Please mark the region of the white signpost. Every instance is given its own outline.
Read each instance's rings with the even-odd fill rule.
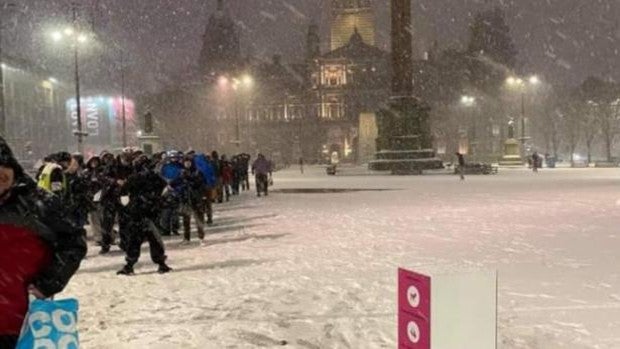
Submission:
[[[398,313],[399,349],[496,349],[497,337],[497,272],[479,271],[467,271],[455,273],[427,273],[428,275],[400,269],[398,277],[399,281],[399,309]]]

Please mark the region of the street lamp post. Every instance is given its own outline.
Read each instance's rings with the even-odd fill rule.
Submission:
[[[124,52],[121,48],[120,53],[121,55],[120,59],[121,71],[121,90],[122,98],[121,96],[122,112],[122,140],[123,148],[127,148],[127,139],[126,116],[126,112],[125,81]]]
[[[4,65],[0,69],[0,136],[6,137],[6,115],[5,108],[4,85]],[[2,60],[3,54],[3,34],[4,24],[3,17],[5,9],[13,8],[17,5],[11,2],[6,2],[0,1],[0,61]]]
[[[69,37],[73,44],[74,73],[75,85],[76,111],[77,120],[76,121],[77,130],[74,131],[74,135],[77,139],[77,149],[79,153],[83,153],[83,148],[84,138],[88,136],[88,133],[83,131],[80,84],[80,76],[79,72],[80,68],[79,61],[79,54],[80,56],[79,46],[87,41],[87,36],[80,32],[79,23],[77,16],[77,3],[73,2],[72,5],[72,25],[61,32],[58,31],[51,34],[53,41],[57,42],[61,41],[64,37]]]
[[[83,153],[83,138],[88,135],[83,132],[82,124],[81,101],[80,85],[79,64],[79,43],[80,39],[78,34],[77,7],[76,3],[73,3],[72,7],[73,27],[75,31],[74,40],[74,60],[75,78],[76,100],[77,124],[77,131],[75,134],[77,138],[78,144],[78,153]]]
[[[230,87],[232,89],[233,97],[233,105],[235,116],[235,136],[236,138],[233,143],[235,143],[239,152],[241,149],[241,128],[240,121],[239,102],[239,98],[238,93],[240,93],[242,88],[249,89],[251,88],[254,82],[253,78],[249,75],[243,75],[242,77],[238,78],[229,79],[224,76],[220,77],[218,82],[221,88],[226,89]]]
[[[462,96],[461,102],[464,106],[470,110],[470,118],[472,123],[471,130],[471,142],[469,142],[471,147],[472,158],[475,160],[477,153],[477,122],[474,108],[476,103],[476,98],[471,96]]]
[[[236,124],[235,128],[236,140],[237,150],[240,151],[241,147],[241,138],[240,121],[238,96],[235,86],[234,101],[234,107]]]
[[[526,108],[525,101],[526,93],[528,86],[534,87],[540,84],[540,79],[535,75],[528,77],[527,81],[521,78],[515,77],[509,77],[506,81],[508,86],[512,88],[516,88],[520,93],[521,105],[521,135],[520,139],[521,145],[521,153],[522,159],[525,159],[525,155],[526,141],[530,138],[526,136]]]

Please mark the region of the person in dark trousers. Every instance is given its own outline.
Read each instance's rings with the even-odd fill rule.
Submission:
[[[245,153],[239,156],[240,162],[240,170],[242,178],[241,177],[242,191],[246,191],[250,190],[249,175],[249,169],[250,165],[251,157],[249,154]]]
[[[458,164],[458,171],[461,180],[465,180],[465,169],[466,165],[464,156],[462,153],[458,152],[455,155],[457,156]]]
[[[231,158],[232,178],[232,195],[237,196],[238,194],[239,196],[242,177],[243,175],[242,170],[240,167],[240,161],[238,156],[234,156]]]
[[[4,139],[0,138],[0,349],[14,349],[28,309],[29,294],[41,299],[49,298],[63,290],[78,269],[87,249],[84,230],[76,227],[69,219],[59,198],[51,193],[37,187],[37,183],[27,176]]]
[[[301,174],[304,174],[304,161],[303,157],[300,157],[299,159],[299,163]]]
[[[100,203],[102,212],[101,229],[101,247],[100,254],[105,254],[109,253],[111,246],[114,242],[115,238],[114,228],[120,199],[119,196],[118,184],[116,180],[117,166],[116,160],[113,154],[105,151],[101,153],[101,174],[100,179],[102,187],[100,197]]]
[[[257,160],[253,163],[252,168],[252,174],[255,175],[257,194],[258,198],[263,194],[268,197],[268,190],[270,177],[272,176],[272,165],[270,161],[266,159],[264,155],[258,154]]]
[[[204,162],[200,165],[204,168],[199,169],[203,177],[204,188],[203,197],[203,201],[204,207],[207,217],[207,225],[213,225],[213,203],[217,195],[216,184],[217,186],[217,178],[215,169],[213,165],[213,162],[210,156],[205,154],[200,154],[198,158],[204,158]],[[196,158],[193,162],[196,163]]]
[[[115,240],[113,228],[118,217],[120,242],[119,247],[124,250],[127,243],[127,225],[128,217],[121,208],[121,192],[128,177],[132,172],[131,159],[132,154],[128,151],[125,151],[115,159],[113,155],[105,152],[102,156],[102,161],[104,165],[104,175],[106,182],[105,187],[103,191],[102,202],[104,210],[102,225],[102,232],[103,236],[100,254],[107,254]]]
[[[217,151],[212,151],[210,159],[211,159],[212,165],[214,169],[216,177],[216,181],[215,192],[216,197],[213,201],[217,200],[217,203],[223,203],[224,199],[223,176],[223,172],[222,164],[221,160]]]
[[[232,165],[227,159],[225,155],[222,155],[220,163],[221,167],[222,184],[223,188],[222,190],[225,197],[226,202],[230,201],[231,192],[231,188],[233,184],[233,180],[234,172]]]
[[[69,167],[65,172],[68,190],[67,191],[65,201],[67,203],[67,207],[74,222],[78,227],[83,228],[88,221],[88,213],[92,204],[89,195],[89,187],[83,168],[83,160],[80,155],[72,155],[73,159]]]
[[[134,275],[134,265],[139,261],[142,245],[146,240],[149,245],[151,258],[154,263],[158,265],[158,272],[163,274],[172,270],[166,263],[167,258],[163,241],[154,222],[158,213],[158,204],[161,199],[161,194],[166,186],[166,182],[150,167],[150,161],[146,155],[140,155],[134,162],[134,172],[128,177],[123,189],[123,195],[127,195],[129,200],[124,207],[128,216],[127,228],[126,265],[116,273],[120,275]]]
[[[95,242],[99,245],[101,245],[102,235],[101,227],[103,216],[103,207],[101,203],[101,199],[104,181],[102,177],[102,171],[101,160],[98,156],[94,156],[87,161],[85,170],[83,176],[87,186],[87,195],[89,200],[88,211],[88,218]]]
[[[194,217],[196,223],[198,236],[199,240],[204,240],[205,234],[204,227],[205,207],[204,194],[206,190],[202,174],[199,173],[193,162],[192,156],[186,156],[184,163],[184,169],[181,179],[183,188],[182,215],[184,234],[184,242],[189,242],[191,239],[191,218]]]
[[[162,197],[163,202],[162,209],[159,216],[159,225],[162,229],[162,235],[166,236],[179,235],[180,224],[179,222],[180,214],[181,198],[178,191],[174,190],[167,190]],[[177,167],[180,172],[183,168],[183,154],[178,151],[169,151],[166,155],[165,159],[161,162],[160,171],[167,166],[172,166]],[[159,172],[161,176],[163,174]]]
[[[533,172],[537,173],[539,169],[542,165],[542,159],[538,153],[536,152],[534,152],[531,157],[532,165]]]

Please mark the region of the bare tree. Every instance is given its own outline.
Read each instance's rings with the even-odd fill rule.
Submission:
[[[587,148],[587,160],[588,166],[592,161],[592,153],[593,143],[596,137],[596,136],[600,134],[600,130],[598,120],[599,120],[596,116],[595,106],[588,104],[587,110],[583,114],[582,123],[584,140]]]
[[[566,104],[564,108],[557,110],[558,115],[562,122],[564,138],[569,149],[571,167],[575,166],[574,154],[581,140],[582,133],[581,129],[582,125],[582,117],[581,103],[573,101]]]
[[[597,122],[603,139],[604,153],[608,162],[613,162],[612,150],[615,140],[620,132],[620,125],[618,121],[618,102],[620,95],[620,88],[616,83],[603,81],[597,78],[590,77],[583,82],[579,92],[581,103],[587,105]]]
[[[562,119],[562,114],[559,108],[561,105],[556,94],[547,99],[547,103],[543,103],[541,110],[541,117],[537,121],[538,128],[541,131],[543,139],[545,143],[546,151],[552,153],[554,158],[558,158],[559,147],[561,143],[563,130]]]

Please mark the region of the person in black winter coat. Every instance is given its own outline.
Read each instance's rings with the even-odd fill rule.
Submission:
[[[203,240],[205,236],[204,228],[205,220],[205,202],[204,197],[206,190],[203,177],[194,165],[192,156],[187,156],[184,160],[184,168],[182,176],[179,181],[183,183],[170,183],[173,187],[177,185],[182,186],[182,203],[181,216],[183,221],[184,237],[185,242],[191,241],[191,218],[193,215],[196,222],[199,240]]]
[[[117,274],[122,275],[134,275],[134,266],[139,260],[141,247],[145,240],[149,242],[150,253],[152,261],[157,264],[159,273],[166,273],[172,270],[166,263],[165,247],[154,221],[158,214],[158,205],[161,199],[161,195],[167,183],[156,173],[150,169],[150,162],[147,156],[143,155],[134,160],[134,172],[127,179],[124,185],[122,195],[127,195],[129,200],[124,209],[128,216],[127,227],[126,264]]]
[[[81,155],[73,155],[73,159],[70,166],[65,173],[68,188],[65,201],[71,217],[76,225],[82,229],[87,223],[89,209],[91,205],[91,200],[89,197],[89,185],[84,175],[83,166],[83,160],[80,159]]]
[[[102,231],[106,236],[102,245],[101,254],[109,253],[110,247],[114,240],[113,235],[113,229],[116,218],[118,217],[120,242],[119,247],[124,250],[127,243],[127,230],[128,218],[121,206],[121,193],[128,177],[132,174],[133,170],[131,162],[132,160],[132,154],[128,152],[124,152],[106,166],[104,170],[104,175],[107,180],[104,199],[104,214],[102,226]],[[105,154],[105,159],[109,156]]]
[[[459,152],[458,152],[454,155],[456,155],[458,164],[458,171],[461,180],[465,180],[465,172],[466,164],[465,159],[463,154]]]
[[[82,260],[86,254],[87,248],[84,230],[78,228],[69,220],[60,200],[57,196],[37,187],[36,183],[24,173],[4,139],[0,138],[0,301],[0,348],[14,348],[28,308],[28,293],[40,299],[48,298],[62,291],[79,267]]]
[[[215,172],[216,178],[216,199],[218,203],[223,203],[224,197],[223,169],[223,164],[217,151],[212,151],[210,159]]]
[[[101,166],[99,178],[101,189],[101,193],[99,197],[102,212],[101,227],[101,254],[107,254],[110,250],[111,246],[115,239],[113,230],[118,209],[119,196],[118,185],[116,179],[116,172],[117,165],[116,160],[113,154],[104,151],[101,154]]]
[[[103,218],[103,207],[101,201],[102,193],[105,182],[103,178],[103,169],[100,158],[97,155],[88,160],[85,166],[86,167],[83,173],[83,177],[87,187],[88,208],[88,218],[94,238],[97,244],[101,245],[102,241],[102,233],[101,226]]]

